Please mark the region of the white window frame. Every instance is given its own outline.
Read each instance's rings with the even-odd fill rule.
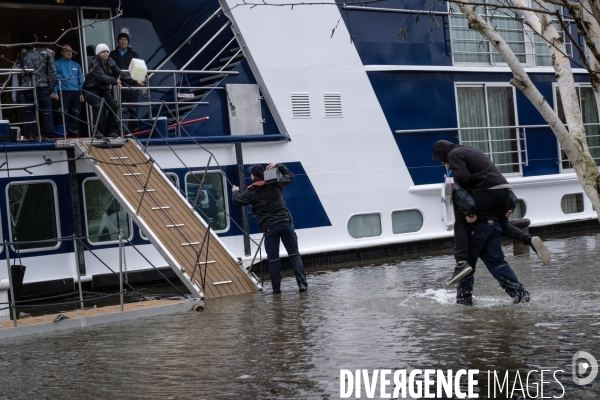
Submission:
[[[19,181],[12,181],[6,185],[5,192],[7,215],[9,217],[8,226],[9,241],[13,242],[12,222],[10,219],[11,214],[10,207],[9,187],[11,186],[36,184],[45,183],[51,183],[53,190],[54,204],[57,234],[57,244],[52,247],[46,247],[27,249],[23,250],[19,249],[18,253],[26,253],[44,251],[50,251],[58,249],[62,243],[60,239],[62,230],[61,229],[60,221],[59,204],[56,183],[51,180],[45,179],[43,180]],[[11,244],[11,249],[16,252],[17,251]]]
[[[563,160],[562,155],[562,148],[558,138],[556,138],[558,155],[559,173],[572,173],[574,168],[563,168],[563,161],[570,161],[568,160]],[[558,114],[558,108],[557,110],[558,102],[557,94],[558,86],[558,82],[552,83],[554,111]],[[574,87],[579,90],[579,88],[585,87],[586,88],[591,88],[591,83],[583,83],[575,82]],[[581,110],[581,96],[579,91],[579,100],[580,112]],[[600,118],[600,110],[599,112],[599,120]],[[598,125],[600,128],[600,121]],[[600,169],[600,166],[597,167]]]
[[[515,120],[515,126],[519,127],[517,99],[515,87],[508,83],[500,82],[455,82],[454,84],[457,125],[458,127],[457,132],[460,145],[462,142],[460,132],[460,121],[458,99],[458,87],[483,87],[485,96],[486,119],[487,125],[486,127],[481,127],[481,129],[488,129],[488,141],[490,141],[490,128],[488,101],[488,99],[486,87],[507,87],[512,89]],[[515,128],[517,133],[516,142],[517,140],[518,163],[519,171],[517,172],[503,173],[504,176],[510,177],[523,175],[523,159],[522,154],[524,150],[521,145],[521,138],[519,132],[519,128]]]
[[[450,45],[452,61],[452,66],[493,66],[506,67],[507,63],[503,61],[494,61],[497,55],[501,57],[495,50],[492,44],[485,38],[481,35],[481,39],[488,43],[490,50],[488,54],[488,62],[475,62],[455,61],[455,56],[453,40],[453,35],[452,16],[461,16],[460,10],[456,11],[457,6],[454,4],[454,14],[449,13],[451,5],[449,1],[448,6],[448,21],[450,40]],[[525,52],[525,62],[520,64],[526,67],[538,67],[537,62],[537,55],[535,51],[535,37],[537,34],[528,26],[522,22],[523,30],[523,36]],[[569,40],[569,37],[563,32],[561,36],[565,42],[566,49],[569,56],[572,56],[572,44]],[[489,22],[490,15],[486,11],[485,15],[480,14],[485,20]],[[506,16],[501,16],[494,15],[493,18],[514,19]],[[525,0],[526,5],[531,7],[530,0]],[[571,25],[567,26],[570,30]],[[547,66],[538,66],[541,67],[549,67]],[[562,14],[562,5],[561,7],[561,12]]]
[[[346,231],[350,237],[354,240],[369,240],[374,238],[378,238],[384,236],[384,229],[383,222],[382,213],[378,211],[367,211],[369,212],[365,212],[355,213],[349,216],[346,223]],[[348,228],[348,224],[351,219],[356,216],[362,216],[365,215],[379,215],[380,221],[380,227],[381,231],[380,235],[374,236],[368,236],[364,237],[356,238],[351,235],[349,230]]]
[[[391,211],[390,215],[390,219],[392,230],[392,234],[395,235],[408,235],[417,233],[422,231],[424,228],[426,220],[425,218],[425,214],[422,209],[416,208],[410,208],[408,209],[396,209]],[[415,231],[396,233],[393,232],[393,214],[397,212],[407,212],[409,211],[416,211],[420,213],[422,220],[422,224],[419,230]]]
[[[218,230],[211,228],[215,233],[223,233],[228,231],[231,227],[230,215],[229,208],[229,201],[225,175],[222,171],[218,170],[209,170],[205,173],[210,174],[217,174],[221,175],[223,186],[223,198],[224,204],[225,220],[226,224],[224,229]],[[200,174],[204,174],[205,170],[197,170],[189,172],[184,176],[184,180],[185,190],[184,190],[186,202],[188,198],[187,181],[188,176],[193,175]],[[200,215],[198,216],[204,221]]]
[[[585,204],[586,202],[586,197],[584,192],[576,192],[572,193],[564,193],[561,197],[560,201],[561,205],[561,212],[565,215],[579,214],[583,214],[586,210]],[[563,198],[572,195],[581,195],[582,197],[582,207],[583,207],[582,211],[571,213],[565,213],[562,209],[562,202]]]
[[[114,240],[98,242],[92,242],[89,238],[89,229],[88,220],[86,199],[85,192],[85,186],[86,182],[91,181],[100,181],[100,179],[95,177],[90,177],[84,179],[82,183],[82,190],[84,211],[85,225],[86,230],[85,233],[86,239],[89,244],[93,246],[103,246],[109,244],[114,244],[119,242],[118,239]],[[127,215],[129,226],[129,236],[126,238],[131,241],[133,237],[133,221],[131,217]]]

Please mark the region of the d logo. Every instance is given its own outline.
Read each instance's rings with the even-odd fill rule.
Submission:
[[[590,353],[583,351],[579,351],[574,354],[572,361],[572,374],[573,380],[576,385],[586,385],[592,382],[596,377],[598,373],[598,365],[597,361]],[[589,370],[589,376],[580,378],[579,376],[584,376]]]

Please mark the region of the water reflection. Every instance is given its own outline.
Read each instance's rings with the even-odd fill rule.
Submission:
[[[507,258],[532,296],[531,304],[515,305],[481,264],[476,275],[475,308],[454,306],[454,292],[441,285],[451,271],[451,256],[440,256],[310,274],[310,293],[298,294],[293,278],[285,278],[282,296],[263,293],[209,301],[204,312],[161,317],[4,342],[0,350],[0,398],[14,399],[25,398],[174,398],[308,399],[339,398],[339,369],[461,369],[528,371],[534,369],[564,369],[557,376],[565,387],[567,399],[597,399],[600,394],[600,377],[591,385],[582,388],[572,385],[570,360],[577,350],[586,350],[600,359],[599,262],[597,258],[600,234],[547,241],[554,262],[546,267],[533,255]],[[557,383],[545,384],[544,396],[560,396],[562,389]],[[480,380],[480,398],[487,398],[487,382]]]

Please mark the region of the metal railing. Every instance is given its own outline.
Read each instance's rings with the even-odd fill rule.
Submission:
[[[395,130],[396,134],[411,133],[442,132],[457,132],[457,136],[460,144],[465,144],[479,149],[492,159],[503,172],[521,172],[521,166],[528,166],[527,129],[540,128],[551,129],[546,125],[530,125],[528,126],[520,125],[518,126],[482,127],[450,128],[405,130]],[[514,133],[510,139],[494,138],[493,130],[506,130],[508,129],[513,130]],[[470,132],[472,131],[480,131],[485,132],[486,137],[478,140],[472,140],[472,138],[464,138],[461,132]],[[503,148],[508,146],[511,150],[496,150],[501,143]],[[508,157],[509,162],[505,162]]]
[[[0,103],[0,119],[4,119],[4,110],[22,109],[23,111],[29,107],[35,107],[37,104],[37,91],[33,90],[33,102],[29,103],[25,102],[24,98],[17,97],[17,103],[11,104],[4,104]],[[35,88],[35,74],[31,74],[33,88],[31,87],[11,86],[3,84],[0,88],[0,96],[4,93],[11,93],[11,99],[13,93],[21,94],[20,92],[28,91]],[[41,139],[41,130],[37,111],[34,115],[36,117],[31,121],[27,121],[25,115],[23,115],[23,122],[16,122],[10,123],[10,126],[15,126],[19,128],[21,136],[24,132],[19,127],[31,124],[36,124],[38,141]],[[8,78],[5,84],[15,76],[23,75],[28,72],[34,72],[34,69],[17,69],[12,68],[8,69],[0,69],[0,77],[5,76]]]
[[[82,284],[82,278],[78,266],[79,264],[77,248],[78,242],[83,244],[82,240],[94,236],[78,237],[74,236],[52,239],[55,241],[68,242],[72,241],[74,250],[75,264],[75,269],[77,273],[77,282],[79,299],[76,301],[71,301],[64,303],[60,303],[61,305],[72,304],[79,304],[81,310],[85,310],[85,302],[88,302],[103,298],[119,295],[120,311],[124,313],[124,296],[126,292],[124,288],[124,284],[128,286],[133,292],[138,294],[140,293],[127,282],[127,272],[124,268],[125,255],[124,250],[125,240],[135,249],[135,246],[124,237],[123,233],[119,229],[119,233],[118,258],[119,271],[115,271],[99,258],[90,248],[86,250],[99,260],[108,269],[110,273],[118,276],[119,284],[119,290],[118,292],[85,299]],[[18,320],[20,319],[17,313],[17,308],[20,304],[29,303],[31,300],[21,301],[16,300],[12,275],[11,257],[9,251],[9,247],[31,243],[47,242],[49,240],[43,240],[39,241],[32,241],[4,242],[4,248],[6,259],[10,292],[10,297],[7,305],[11,315],[12,313],[13,326],[17,327]],[[171,281],[161,274],[172,286],[178,290]],[[0,304],[0,308],[4,308],[4,304]],[[158,268],[150,263],[155,270]],[[16,256],[18,258],[18,250]],[[184,294],[179,291],[182,296]]]
[[[495,163],[499,157],[512,155],[519,158],[516,162],[502,163],[504,162],[496,163],[496,166],[503,167],[502,172],[521,172],[521,166],[528,166],[527,131],[535,129],[552,129],[547,125],[517,125],[513,126],[487,127],[442,128],[417,129],[407,130],[397,130],[394,132],[398,134],[409,133],[449,132],[458,132],[457,138],[460,144],[465,144],[479,149],[489,156]],[[588,140],[588,147],[595,162],[600,166],[600,123],[584,123]],[[465,140],[461,134],[461,131],[487,131],[487,138],[479,140]],[[493,138],[492,130],[509,129],[516,131],[514,137],[509,139],[497,139]],[[494,151],[494,144],[501,144],[510,144],[517,149],[506,151]],[[569,163],[559,142],[559,161],[563,164],[563,168],[570,168],[564,164]],[[590,143],[590,138],[595,138],[598,145],[594,145]],[[596,127],[597,129],[595,133],[590,134],[590,127]],[[514,167],[519,171],[506,171]],[[491,149],[493,151],[483,151],[484,148]],[[495,158],[494,155],[499,156]]]
[[[156,70],[160,70],[164,66],[184,47],[189,44],[189,41],[208,24],[208,23],[222,12],[221,8],[219,8],[205,21],[175,50],[162,62],[156,67]],[[151,73],[148,78],[151,78],[155,73]]]
[[[121,88],[115,85],[116,100],[119,105],[117,118],[119,121],[121,136],[123,136],[123,123],[135,120],[133,119],[122,119],[122,106],[148,106],[148,117],[135,119],[141,122],[147,122],[150,127],[160,115],[153,116],[152,106],[159,105],[167,106],[164,110],[167,115],[175,119],[174,127],[177,136],[181,136],[181,120],[180,109],[181,105],[192,105],[209,104],[202,101],[195,101],[189,98],[180,99],[178,95],[181,90],[223,90],[223,87],[205,86],[182,86],[180,82],[187,74],[198,75],[238,75],[238,71],[203,71],[191,70],[187,71],[173,70],[150,70],[148,77],[149,86],[129,87],[125,85]],[[21,87],[5,86],[2,93],[19,92],[29,90],[33,92],[33,103],[0,104],[0,120],[3,116],[2,110],[24,109],[37,106],[37,91],[35,87],[35,76],[33,76],[33,87]],[[167,93],[172,93],[173,99],[153,98],[149,96],[141,95],[146,99],[135,102],[120,102],[122,90],[132,90],[138,92],[152,89],[163,91],[162,96],[171,96]],[[172,74],[172,85],[152,86],[149,78],[157,74]],[[34,120],[19,122],[12,120],[9,125],[18,127],[28,124],[36,124],[38,138],[41,138],[41,133],[38,112],[33,112]],[[62,105],[62,86],[59,84],[59,95],[61,106],[60,111],[66,138],[66,119],[71,117]],[[11,79],[12,74],[22,74],[28,71],[21,70],[17,71],[10,69],[0,69],[0,76],[6,76]],[[91,115],[87,115],[87,120],[79,119],[79,122],[85,123],[89,127],[93,128],[98,121],[92,121]],[[169,106],[174,106],[172,111]],[[87,136],[91,136],[91,131]]]
[[[132,90],[138,92],[146,90],[157,90],[172,91],[173,97],[173,101],[164,101],[147,97],[147,101],[137,102],[124,102],[120,104],[123,106],[156,105],[174,105],[174,113],[167,108],[167,114],[171,113],[175,121],[176,136],[181,137],[181,127],[182,123],[180,113],[180,105],[195,105],[208,104],[208,102],[198,101],[187,99],[180,100],[179,93],[182,89],[189,90],[221,90],[225,89],[221,87],[205,86],[183,86],[178,83],[178,75],[183,80],[186,74],[199,75],[236,75],[240,73],[236,71],[205,71],[191,70],[187,71],[173,70],[149,70],[148,80],[149,86],[131,87],[120,87],[118,97],[121,98],[122,90]],[[168,74],[172,75],[172,85],[162,86],[151,86],[150,78],[157,74]],[[160,115],[155,116],[154,118],[150,110],[148,118],[138,118],[137,120],[141,122],[143,121],[147,122],[156,120]],[[132,119],[122,119],[122,107],[119,107],[119,120],[123,122],[130,121]]]

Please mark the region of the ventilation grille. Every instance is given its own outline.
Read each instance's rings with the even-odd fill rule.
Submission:
[[[342,112],[341,93],[324,93],[325,117],[336,117],[338,118],[343,117]]]
[[[292,118],[311,118],[310,106],[309,97],[309,93],[290,93],[291,97],[292,107]]]

